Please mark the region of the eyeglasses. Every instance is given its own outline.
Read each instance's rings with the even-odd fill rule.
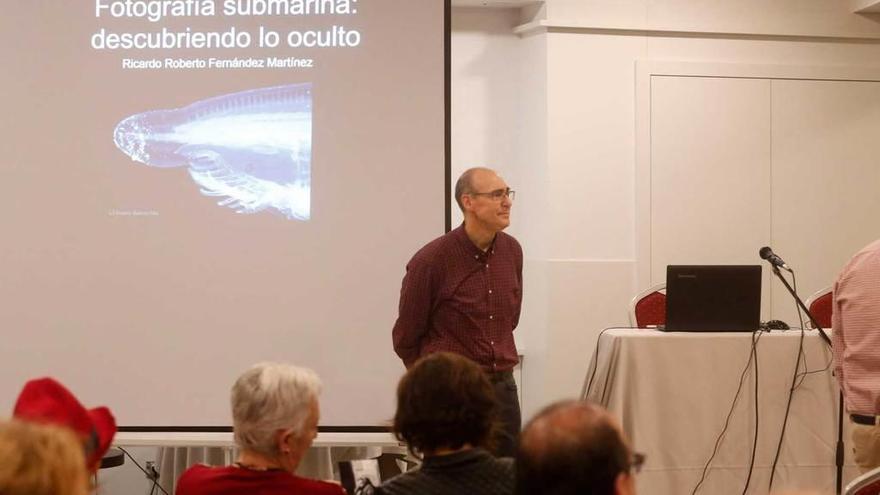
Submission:
[[[645,453],[633,452],[630,462],[630,468],[632,472],[636,473],[636,474],[640,472],[643,465],[646,459]]]
[[[505,189],[499,189],[489,192],[476,192],[466,193],[472,196],[484,196],[488,197],[494,201],[499,202],[503,200],[503,198],[508,197],[512,201],[515,197],[515,191],[509,188]]]

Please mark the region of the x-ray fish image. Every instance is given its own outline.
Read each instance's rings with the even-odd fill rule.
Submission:
[[[156,168],[185,167],[204,195],[222,198],[217,204],[247,215],[272,208],[290,219],[308,220],[310,215],[310,188],[312,101],[311,82],[237,92],[198,101],[181,108],[153,110],[127,117],[115,127],[114,136],[115,145],[133,160]]]

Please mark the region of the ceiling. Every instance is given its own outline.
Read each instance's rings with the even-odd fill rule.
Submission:
[[[451,0],[452,7],[470,7],[493,8],[518,8],[530,5],[544,3],[544,0]],[[855,13],[880,13],[880,0],[849,0],[851,6],[851,10]]]

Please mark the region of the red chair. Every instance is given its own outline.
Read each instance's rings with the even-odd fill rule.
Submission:
[[[856,478],[847,485],[844,491],[844,495],[880,495],[880,468],[876,468]]]
[[[661,283],[653,286],[635,296],[630,303],[629,319],[630,325],[641,328],[645,328],[650,326],[665,325],[666,321],[666,304],[665,283]]]
[[[831,286],[818,291],[809,297],[805,302],[805,304],[816,320],[819,325],[826,329],[830,328],[832,324],[833,295]],[[807,328],[813,328],[812,321],[807,321]]]

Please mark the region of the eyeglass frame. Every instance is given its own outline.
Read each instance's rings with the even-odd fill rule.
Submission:
[[[504,189],[498,189],[493,191],[487,192],[470,192],[464,193],[471,196],[485,196],[496,202],[500,202],[506,197],[513,201],[515,198],[515,193],[517,192],[509,188]]]
[[[629,471],[638,474],[641,470],[647,458],[646,454],[639,452],[632,452],[631,456],[629,463]]]

